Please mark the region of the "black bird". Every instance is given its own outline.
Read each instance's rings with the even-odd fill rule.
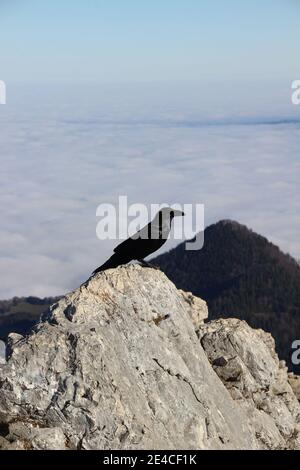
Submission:
[[[115,268],[120,265],[129,263],[131,261],[136,260],[140,262],[142,266],[149,267],[155,267],[143,259],[159,249],[167,241],[171,228],[173,218],[177,216],[184,216],[184,212],[167,207],[160,210],[152,221],[132,236],[123,242],[114,249],[114,253],[108,261],[94,271],[94,274],[108,269]]]

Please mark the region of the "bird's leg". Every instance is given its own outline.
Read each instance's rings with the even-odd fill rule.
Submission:
[[[141,265],[141,266],[154,269],[159,270],[161,269],[157,266],[153,265],[152,264],[148,262],[143,259],[140,259],[138,260]]]

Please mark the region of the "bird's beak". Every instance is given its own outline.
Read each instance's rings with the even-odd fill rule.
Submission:
[[[179,216],[183,217],[184,215],[185,217],[185,213],[183,211],[177,210],[172,211],[174,212],[174,217]]]

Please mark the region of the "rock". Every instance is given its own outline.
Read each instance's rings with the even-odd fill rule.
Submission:
[[[30,447],[28,448],[27,449],[25,443],[22,442],[18,440],[16,440],[12,442],[10,442],[1,436],[0,437],[0,450],[30,450]]]
[[[299,402],[300,400],[300,376],[296,376],[295,374],[291,373],[289,374],[288,375],[288,380],[291,387],[294,393],[298,400]]]
[[[33,434],[30,441],[33,449],[50,450],[67,450],[67,440],[63,432],[60,428],[46,428],[44,429],[40,429]]]
[[[38,424],[31,421],[12,421],[8,426],[8,433],[4,432],[5,436],[6,437],[0,436],[0,450],[30,450],[34,449],[43,450],[67,450],[66,439],[61,429],[57,428],[40,428]]]
[[[198,330],[204,322],[208,317],[208,310],[206,302],[199,298],[192,295],[192,293],[179,290],[180,294],[181,294],[183,299],[186,304],[186,307],[192,321],[196,330]]]
[[[287,382],[285,369],[279,369],[279,361],[274,351],[272,338],[264,333],[254,331],[246,325],[227,320],[222,323],[202,324],[207,312],[205,303],[189,294],[178,291],[162,272],[131,265],[100,273],[51,307],[50,312],[27,338],[13,336],[9,338],[7,363],[0,366],[0,446],[27,449],[246,449],[297,447],[296,429],[299,404]]]
[[[254,330],[249,327],[246,322],[235,319],[213,321],[202,326],[200,331],[201,343],[215,371],[224,384],[239,408],[247,414],[247,422],[257,440],[257,444],[260,449],[300,449],[300,436],[299,432],[300,416],[300,407],[288,380],[287,368],[283,362],[278,360],[275,350],[273,338],[262,330]]]
[[[7,340],[6,349],[6,357],[9,358],[12,352],[12,350],[17,348],[18,343],[20,343],[24,338],[23,336],[17,333],[10,333],[8,336]]]
[[[5,364],[6,360],[6,347],[4,342],[0,340],[0,364]]]
[[[230,395],[212,369],[203,351],[190,316],[190,304],[161,271],[129,266],[101,273],[53,306],[48,316],[28,338],[12,338],[9,362],[0,368],[0,414],[8,416],[9,421],[32,421],[40,428],[59,428],[71,448],[84,449],[158,449],[165,448],[236,449],[255,448],[255,441],[249,429],[244,425],[245,417],[236,407]],[[44,444],[35,439],[30,442],[34,449],[44,448]]]

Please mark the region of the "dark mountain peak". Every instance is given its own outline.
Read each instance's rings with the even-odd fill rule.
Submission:
[[[248,257],[248,262],[252,262],[257,263],[259,257],[260,261],[265,258],[268,257],[272,258],[272,262],[276,262],[285,266],[286,269],[291,269],[300,274],[299,264],[293,257],[286,253],[283,253],[278,246],[268,240],[266,237],[259,234],[245,225],[229,219],[225,219],[211,225],[205,229],[204,252],[211,244],[215,245],[217,240],[222,239],[224,250],[228,249],[228,247],[235,247],[239,255],[244,254],[249,250],[252,254],[252,259]],[[243,246],[238,246],[239,243]]]
[[[206,233],[209,232],[216,232],[220,231],[227,232],[234,232],[241,235],[242,236],[251,237],[255,237],[264,240],[267,242],[269,241],[264,237],[260,235],[247,226],[238,222],[234,220],[228,219],[223,219],[223,220],[216,222],[216,223],[209,226],[205,229]]]
[[[296,260],[263,237],[245,226],[231,220],[222,220],[206,228],[204,235],[204,245],[202,249],[197,251],[186,251],[184,242],[171,251],[156,258],[153,262],[162,269],[178,288],[189,291],[207,301],[211,318],[230,317],[235,317],[246,320],[251,326],[261,328],[271,332],[276,339],[280,355],[288,361],[290,356],[290,346],[295,339],[295,332],[300,330],[300,267]]]
[[[236,221],[231,219],[223,219],[213,225],[216,227],[223,226],[227,227],[228,226],[232,228],[243,229],[245,229],[250,230],[244,225],[243,225]]]
[[[0,340],[6,340],[8,334],[12,331],[24,335],[28,333],[37,322],[43,313],[47,311],[50,306],[58,301],[61,297],[51,297],[42,299],[32,296],[27,297],[15,297],[9,300],[0,300]]]

